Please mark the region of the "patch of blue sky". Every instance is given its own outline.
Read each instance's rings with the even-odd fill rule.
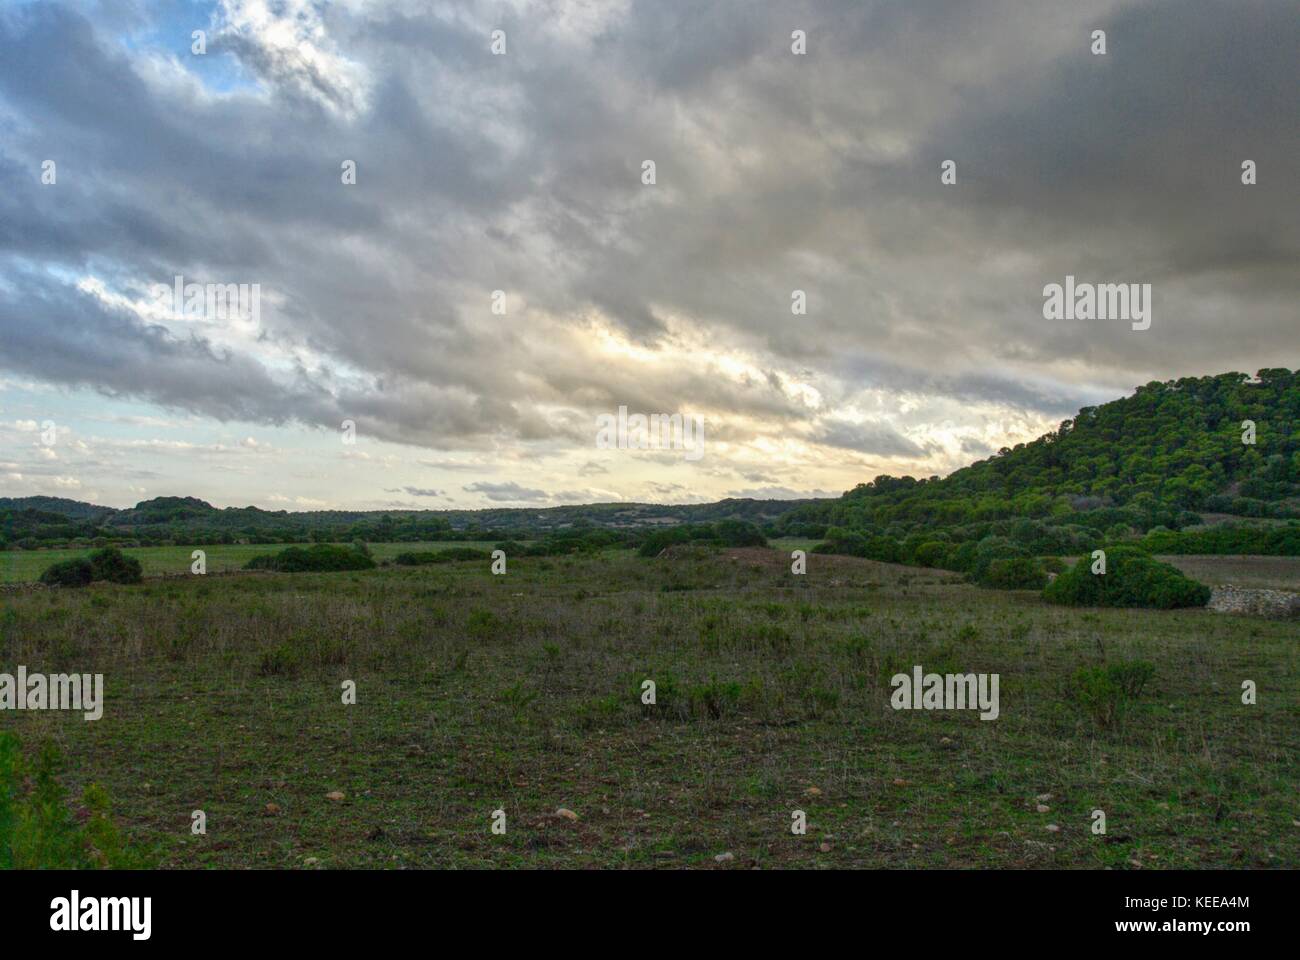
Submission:
[[[218,4],[209,0],[163,0],[150,6],[151,20],[140,29],[121,34],[118,39],[124,48],[133,51],[153,51],[171,54],[214,94],[257,89],[258,83],[244,71],[236,58],[228,53],[213,49],[214,27],[219,21],[217,14]],[[204,54],[193,53],[195,30],[205,31],[207,47]]]

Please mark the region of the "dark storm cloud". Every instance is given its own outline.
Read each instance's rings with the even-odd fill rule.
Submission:
[[[50,383],[84,385],[224,419],[337,427],[351,417],[363,434],[420,445],[488,449],[501,442],[590,444],[592,417],[622,404],[646,412],[706,409],[722,418],[712,435],[742,441],[766,428],[877,456],[923,456],[931,449],[886,424],[845,419],[862,390],[941,405],[991,404],[1052,418],[1154,377],[1294,363],[1299,228],[1294,206],[1298,21],[1286,4],[1255,2],[1096,2],[1028,8],[1019,2],[704,4],[658,0],[585,10],[554,2],[504,15],[467,4],[436,20],[415,3],[331,7],[297,45],[278,44],[255,22],[219,17],[209,56],[234,58],[243,84],[216,94],[188,75],[190,52],[120,43],[151,16],[144,3],[115,18],[71,4],[34,4],[0,11],[0,365]],[[122,294],[178,273],[200,280],[261,283],[268,297],[257,342],[227,341],[155,326],[71,286],[87,274]],[[1126,323],[1044,321],[1041,288],[1069,274],[1100,282],[1152,282],[1156,312],[1151,330],[1135,334]],[[596,320],[670,361],[654,367],[596,352]],[[764,372],[737,376],[691,350],[750,356]],[[509,33],[508,56],[490,56],[487,32],[498,24]],[[796,372],[825,402],[810,408],[791,393]],[[59,161],[58,186],[40,185],[41,160]],[[1259,163],[1259,185],[1240,185],[1240,160]],[[1087,52],[1091,29],[1107,30],[1107,56]],[[940,185],[939,163],[956,160],[958,185]],[[808,315],[790,314],[791,290],[807,291]],[[788,50],[794,28],[808,32],[808,56]],[[357,185],[340,185],[341,161],[357,161]],[[505,318],[488,310],[496,288],[511,299]],[[658,184],[640,185],[642,160],[656,160]],[[527,501],[541,490],[475,490]]]

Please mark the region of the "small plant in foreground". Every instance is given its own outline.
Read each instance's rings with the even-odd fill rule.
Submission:
[[[103,788],[92,784],[83,791],[82,801],[89,814],[83,823],[77,823],[67,802],[67,790],[58,780],[64,769],[61,757],[53,743],[45,742],[34,765],[25,761],[16,735],[0,732],[0,869],[132,869],[147,866],[145,857],[125,844],[111,818],[109,797]]]

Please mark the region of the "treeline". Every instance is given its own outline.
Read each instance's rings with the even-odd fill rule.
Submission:
[[[733,520],[755,524],[769,523],[806,501],[721,500],[715,503],[681,505],[605,504],[539,509],[494,509],[478,511],[360,512],[324,511],[296,513],[263,511],[253,507],[218,509],[193,497],[157,498],[120,511],[56,498],[41,497],[0,501],[0,549],[30,549],[72,547],[255,544],[297,544],[362,541],[377,542],[538,540],[551,537],[578,539],[590,536],[590,531],[611,531],[634,540],[638,533],[666,526]]]

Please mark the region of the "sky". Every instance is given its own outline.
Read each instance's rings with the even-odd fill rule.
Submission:
[[[0,2],[0,496],[55,495],[121,507],[155,496],[198,496],[217,505],[288,509],[434,509],[831,496],[880,474],[944,475],[1152,380],[1299,364],[1300,17],[1290,2],[956,0],[383,2],[376,0]],[[1045,316],[1046,286],[1077,282],[1150,285],[1149,327],[1120,316]],[[600,428],[620,411],[702,425],[694,442],[602,442]],[[168,302],[175,277],[196,285],[248,285],[242,304]]]

